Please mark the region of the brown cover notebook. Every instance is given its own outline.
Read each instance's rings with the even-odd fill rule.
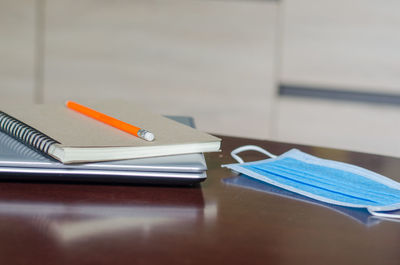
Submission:
[[[109,101],[97,103],[82,103],[85,105],[98,111],[123,121],[150,131],[157,137],[152,142],[146,141],[88,117],[67,108],[63,104],[11,105],[3,104],[0,108],[0,129],[22,142],[51,156],[64,163],[116,160],[171,155],[220,151],[220,139],[153,113],[133,103],[118,101]]]

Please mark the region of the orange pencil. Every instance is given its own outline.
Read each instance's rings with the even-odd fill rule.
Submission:
[[[131,134],[142,139],[149,141],[153,141],[155,138],[154,134],[144,129],[142,129],[109,116],[84,106],[72,101],[67,101],[66,104],[67,107],[89,117],[97,120],[111,126]]]

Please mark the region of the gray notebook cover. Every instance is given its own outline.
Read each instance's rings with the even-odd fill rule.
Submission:
[[[164,183],[168,184],[193,183],[200,182],[206,178],[205,172],[207,168],[203,154],[190,154],[138,159],[115,161],[81,164],[65,165],[30,148],[4,133],[0,132],[0,179],[24,179],[58,181],[79,181],[125,183]],[[183,123],[193,126],[193,119],[186,117],[168,117]]]

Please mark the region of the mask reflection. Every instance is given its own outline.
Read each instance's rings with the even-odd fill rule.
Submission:
[[[224,183],[229,185],[236,186],[270,194],[307,203],[324,207],[334,211],[352,219],[353,220],[368,227],[375,225],[381,222],[381,220],[375,217],[370,215],[365,209],[352,208],[332,205],[333,204],[324,203],[289,191],[248,177],[242,174],[238,175],[239,176],[223,179]]]

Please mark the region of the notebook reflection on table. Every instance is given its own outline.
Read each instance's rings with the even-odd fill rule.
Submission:
[[[91,185],[89,190],[86,185],[69,185],[49,183],[26,183],[22,186],[20,183],[6,182],[1,185],[0,192],[0,217],[14,220],[15,224],[19,227],[25,227],[24,231],[35,235],[39,233],[50,240],[54,240],[66,243],[78,242],[82,240],[95,240],[102,237],[116,236],[126,232],[138,234],[147,233],[153,229],[168,226],[194,226],[205,218],[205,207],[202,190],[197,188],[163,187],[145,186]],[[1,231],[0,236],[6,236],[8,231]]]
[[[30,148],[2,132],[0,132],[0,179],[5,180],[31,180],[54,181],[63,181],[129,183],[181,184],[192,184],[200,182],[206,179],[206,172],[207,168],[204,155],[200,153],[149,158],[115,161],[79,164],[73,164],[65,165]],[[193,126],[193,119],[186,117],[168,117],[190,126]]]

